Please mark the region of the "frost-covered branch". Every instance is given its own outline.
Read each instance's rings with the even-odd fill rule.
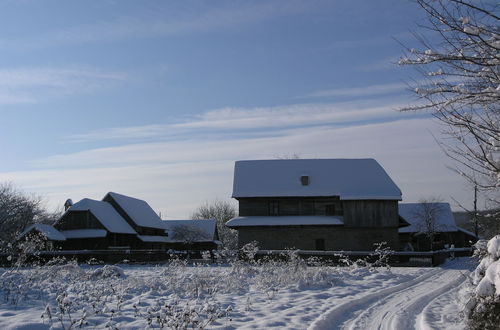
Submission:
[[[500,26],[497,14],[499,7],[498,2],[488,1],[479,3],[459,0],[414,0],[427,13],[428,23],[421,28],[430,33],[431,41],[421,35],[414,35],[420,46],[416,48],[407,47],[404,55],[399,61],[400,65],[413,66],[424,78],[414,85],[414,92],[419,101],[414,104],[400,110],[404,111],[429,111],[443,123],[443,139],[440,143],[447,155],[458,162],[458,172],[470,177],[466,173],[475,173],[483,176],[479,187],[489,190],[496,190],[500,184]]]

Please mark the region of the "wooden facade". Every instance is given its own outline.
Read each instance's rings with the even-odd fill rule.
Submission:
[[[66,212],[59,220],[54,226],[57,230],[61,231],[83,229],[106,229],[103,225],[91,212],[87,210],[88,211],[76,211]]]
[[[108,231],[105,227],[89,210],[85,211],[74,211],[66,212],[53,227],[62,232],[76,230],[82,230],[95,229],[104,230],[108,233],[103,237],[91,237],[71,238],[58,244],[59,248],[65,250],[102,250],[110,248],[133,249],[150,249],[154,245],[148,246],[140,241],[135,234],[113,233]]]
[[[375,243],[384,242],[393,249],[399,249],[398,233],[399,219],[397,201],[393,200],[352,200],[342,201],[338,196],[330,197],[272,197],[238,198],[239,206],[239,213],[240,217],[287,216],[329,216],[342,218],[344,224],[340,226],[319,226],[315,225],[287,226],[243,226],[238,228],[238,238],[240,247],[252,241],[258,241],[260,249],[277,250],[294,248],[306,250],[372,250]]]
[[[342,201],[344,212],[343,216],[344,220],[344,225],[347,227],[366,227],[371,228],[375,227],[380,228],[396,228],[399,226],[398,201],[392,200],[348,200],[346,201]]]
[[[254,198],[238,198],[239,206],[239,216],[284,216],[307,215],[322,215],[343,216],[343,204],[338,197],[258,197]]]
[[[240,247],[252,241],[257,241],[260,249],[267,250],[278,250],[293,249],[327,251],[373,251],[375,243],[386,242],[388,246],[395,250],[399,248],[397,228],[349,228],[342,226],[253,226],[251,227],[242,227],[238,229],[238,238]]]
[[[259,197],[255,198],[238,198],[240,216],[291,216],[310,215],[333,216],[343,216],[345,227],[398,227],[399,223],[398,206],[398,202],[394,200],[347,200],[341,201],[339,197]]]

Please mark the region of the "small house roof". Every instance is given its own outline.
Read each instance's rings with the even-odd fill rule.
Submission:
[[[401,191],[377,161],[373,159],[277,159],[273,160],[254,160],[236,161],[235,166],[233,188],[233,198],[250,197],[303,197],[326,196],[338,196],[343,200],[367,199],[388,200],[401,200]]]
[[[471,236],[477,239],[478,238],[480,237],[478,236],[474,233],[463,228],[457,226],[458,231],[460,231],[467,235]]]
[[[68,239],[89,238],[99,238],[106,237],[107,235],[107,231],[102,229],[78,229],[76,230],[70,230],[62,231],[61,233]]]
[[[93,200],[86,198],[72,205],[66,212],[79,211],[90,211],[102,224],[107,230],[113,233],[133,234],[137,234],[136,232],[116,210],[114,209],[112,205],[106,202]]]
[[[204,239],[197,239],[197,241],[211,241],[217,239],[216,234],[216,221],[213,219],[203,219],[201,220],[163,220],[162,222],[166,232],[167,232],[169,237],[169,241],[175,241],[173,238],[176,227],[185,226],[194,228],[200,232]]]
[[[37,223],[39,224],[33,224],[26,228],[19,236],[19,238],[20,238],[26,235],[30,232],[34,230],[38,231],[39,232],[47,238],[47,239],[55,241],[62,241],[66,240],[65,236],[51,225]]]
[[[399,228],[399,233],[416,233],[428,231],[425,220],[426,214],[431,214],[433,223],[432,227],[435,232],[455,232],[459,230],[457,226],[449,203],[399,203],[399,215],[407,221],[411,225]]]
[[[342,216],[249,216],[247,217],[243,216],[231,219],[225,225],[231,228],[253,226],[286,226],[309,225],[342,225],[344,224]]]
[[[155,211],[150,207],[148,203],[143,200],[127,196],[113,192],[109,192],[104,198],[105,199],[109,196],[125,211],[135,224],[142,227],[146,227],[163,229],[161,218],[157,215]]]

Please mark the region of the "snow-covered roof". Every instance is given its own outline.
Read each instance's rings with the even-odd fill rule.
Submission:
[[[213,219],[205,219],[201,220],[163,220],[162,222],[166,232],[167,232],[169,237],[169,241],[175,241],[175,239],[173,238],[176,227],[183,226],[194,228],[199,231],[206,240],[210,241],[215,239],[216,227],[216,221]]]
[[[390,200],[401,200],[401,191],[375,159],[277,159],[275,160],[256,160],[236,161],[235,166],[232,197],[238,198],[243,197],[291,197],[338,196],[343,200],[367,199]],[[303,185],[300,179],[307,175],[308,184]]]
[[[137,235],[137,236],[141,241],[146,242],[158,242],[165,243],[169,242],[168,237],[166,236],[162,236],[144,235]]]
[[[61,231],[61,232],[67,239],[86,238],[97,238],[106,237],[107,233],[107,231],[102,229],[79,229],[77,230],[71,230]]]
[[[399,233],[411,233],[428,232],[428,227],[425,221],[426,215],[431,214],[432,218],[432,227],[435,232],[454,232],[458,231],[452,211],[449,203],[399,203],[399,215],[407,221],[411,225],[409,226],[399,228]]]
[[[225,225],[232,228],[236,227],[257,226],[284,226],[307,225],[342,225],[344,224],[342,216],[249,216],[245,217],[237,217],[230,220]]]
[[[55,241],[62,241],[66,240],[65,236],[51,225],[43,224],[33,224],[26,228],[19,236],[20,238],[24,236],[33,230],[36,230],[45,236],[47,239]]]
[[[67,212],[76,211],[90,211],[102,224],[107,230],[113,233],[136,234],[136,232],[126,221],[113,207],[112,205],[106,202],[93,200],[86,198],[76,203],[67,210]]]
[[[154,228],[159,228],[163,229],[161,218],[157,215],[155,211],[150,207],[148,203],[143,200],[127,196],[113,192],[109,192],[104,198],[105,200],[108,195],[123,209],[138,226]]]

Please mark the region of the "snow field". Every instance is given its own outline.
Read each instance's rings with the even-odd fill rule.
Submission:
[[[161,266],[81,266],[70,263],[19,269],[0,269],[0,329],[58,329],[76,327],[134,329],[141,328],[184,328],[192,326],[213,329],[261,329],[265,328],[306,329],[362,328],[366,325],[382,324],[381,329],[403,324],[418,328],[434,327],[456,328],[458,320],[452,315],[439,318],[438,313],[460,310],[458,299],[451,298],[465,278],[462,274],[468,273],[468,266],[457,261],[447,264],[442,268],[377,268],[352,265],[348,267],[306,266],[302,260],[292,258],[287,262],[272,262],[257,264],[235,261],[228,265],[189,265],[180,260]],[[406,324],[398,313],[405,309],[411,316]],[[457,305],[453,309],[445,305]]]

